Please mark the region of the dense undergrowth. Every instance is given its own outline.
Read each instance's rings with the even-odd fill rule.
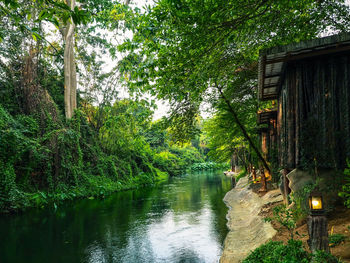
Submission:
[[[72,120],[62,121],[53,120],[47,112],[45,119],[45,127],[41,125],[42,116],[18,114],[10,114],[0,103],[0,212],[9,212],[24,209],[28,207],[40,207],[50,204],[56,206],[63,200],[84,197],[104,196],[116,191],[153,184],[172,176],[182,173],[196,162],[204,162],[203,156],[198,149],[189,144],[183,147],[174,145],[170,146],[165,140],[158,145],[150,146],[149,138],[154,139],[154,134],[147,137],[144,133],[152,122],[142,123],[136,114],[141,108],[138,103],[127,100],[122,100],[105,109],[99,130],[93,126],[94,120],[82,110],[77,110]]]
[[[243,263],[289,263],[293,262],[298,263],[307,263],[311,262],[316,263],[336,263],[341,262],[335,257],[330,254],[323,251],[318,251],[313,255],[305,251],[302,245],[302,241],[290,239],[286,245],[281,242],[275,241],[271,241],[259,247],[252,252],[247,258],[243,260]]]

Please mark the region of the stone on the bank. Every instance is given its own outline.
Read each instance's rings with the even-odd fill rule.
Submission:
[[[220,262],[223,263],[234,263],[239,262],[245,258],[251,251],[263,244],[275,235],[276,231],[271,224],[264,221],[262,217],[258,215],[262,207],[267,204],[273,202],[278,202],[283,200],[279,190],[268,191],[262,198],[248,188],[248,177],[246,176],[239,180],[235,188],[228,192],[225,197],[224,201],[230,209],[227,216],[228,221],[227,225],[229,229],[224,245],[224,250]]]
[[[317,180],[319,189],[323,194],[324,203],[326,210],[331,210],[334,204],[338,197],[337,192],[338,194],[339,189],[337,187],[336,178],[337,180],[336,171],[329,169],[318,169],[317,176],[308,172],[299,169],[294,169],[286,176],[289,180],[289,188],[291,189],[291,193],[295,195],[298,199],[299,205],[304,211],[308,211],[308,192],[304,190],[306,186],[316,185],[315,184]]]

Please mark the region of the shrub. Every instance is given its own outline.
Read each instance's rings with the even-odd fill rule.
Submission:
[[[329,235],[329,243],[331,247],[334,247],[338,245],[345,240],[346,236],[345,236],[342,234],[333,234]]]
[[[253,251],[251,253],[247,258],[243,260],[243,263],[310,263],[341,263],[338,259],[332,255],[326,252],[322,251],[318,251],[313,255],[306,252],[302,246],[302,242],[298,240],[289,240],[286,246],[282,242],[272,241],[262,245]]]
[[[287,245],[285,245],[281,242],[271,241],[259,247],[252,252],[247,258],[243,260],[243,263],[293,263],[291,262],[300,263],[305,263],[310,261],[310,255],[303,249],[301,241],[289,240]]]
[[[226,169],[228,166],[228,164],[224,163],[206,162],[202,162],[200,163],[196,163],[191,166],[191,170],[195,171],[206,170],[222,169]]]
[[[341,263],[341,261],[339,260],[334,256],[329,253],[328,253],[324,251],[318,251],[313,255],[312,259],[312,263]]]
[[[278,222],[281,226],[282,227],[284,227],[289,231],[291,239],[293,240],[295,232],[297,217],[297,211],[286,208],[284,205],[280,205],[273,208],[273,217],[267,218],[265,218],[265,221],[269,222],[274,221]]]
[[[178,174],[182,172],[185,168],[182,164],[180,159],[174,154],[168,151],[162,151],[162,152],[155,154],[153,161],[153,165],[161,170],[165,171],[170,174],[169,175],[173,176]]]

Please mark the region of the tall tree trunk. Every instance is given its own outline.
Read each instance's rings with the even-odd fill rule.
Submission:
[[[230,102],[225,96],[222,90],[217,84],[216,87],[218,90],[221,96],[227,105],[230,113],[231,113],[234,118],[235,121],[241,130],[243,134],[243,135],[248,142],[249,144],[256,153],[259,159],[265,168],[266,169],[271,173],[271,171],[265,159],[252,140],[248,134],[245,128],[239,119],[237,114]]]
[[[76,71],[76,67],[74,55],[74,37],[75,25],[72,19],[67,23],[65,30],[63,31],[64,35],[65,48],[64,49],[64,94],[65,110],[65,114],[68,119],[72,117],[75,109],[77,108],[76,97],[77,82]],[[75,4],[75,0],[67,0],[67,3],[72,10],[74,10]]]

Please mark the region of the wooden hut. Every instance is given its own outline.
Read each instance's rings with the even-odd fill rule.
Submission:
[[[259,70],[259,100],[277,100],[277,132],[278,160],[279,166],[290,171],[295,168],[308,169],[313,165],[315,158],[319,167],[338,169],[343,169],[346,163],[346,158],[350,158],[350,34],[346,33],[288,45],[276,47],[265,50],[260,53]]]

